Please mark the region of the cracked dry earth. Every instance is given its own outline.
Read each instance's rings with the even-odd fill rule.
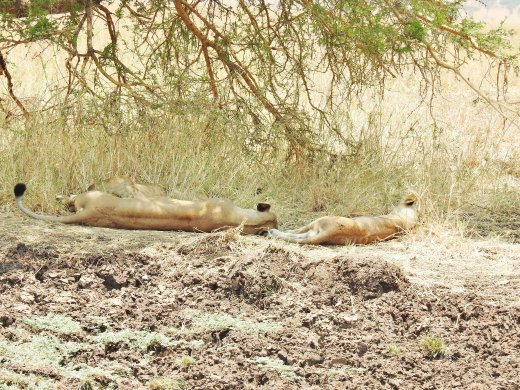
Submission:
[[[418,233],[402,239],[366,247],[301,247],[259,237],[238,236],[235,232],[203,234],[111,230],[53,224],[28,219],[6,211],[0,215],[0,389],[65,389],[363,389],[518,389],[520,385],[520,312],[519,293],[520,269],[519,246],[498,241],[466,241],[462,243]]]

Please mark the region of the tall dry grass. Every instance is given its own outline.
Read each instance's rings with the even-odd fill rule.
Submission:
[[[260,156],[247,147],[241,118],[212,108],[202,100],[170,110],[160,117],[148,111],[133,118],[108,106],[86,102],[65,114],[57,110],[33,115],[27,123],[0,120],[0,201],[0,207],[14,210],[12,186],[21,180],[29,185],[25,203],[30,207],[48,213],[65,213],[54,195],[82,192],[93,182],[116,175],[129,176],[139,181],[163,184],[171,194],[179,194],[188,199],[196,194],[229,198],[245,208],[259,201],[271,202],[283,228],[292,228],[319,216],[330,214],[342,215],[386,212],[411,188],[421,195],[421,220],[425,229],[447,228],[460,233],[498,234],[520,239],[520,134],[518,124],[504,125],[503,118],[483,102],[475,100],[475,95],[458,80],[444,74],[441,88],[429,105],[419,105],[419,76],[411,74],[391,82],[384,98],[379,99],[369,93],[333,118],[351,143],[347,151],[336,156],[318,155],[311,161],[288,161],[282,145],[273,142],[270,153]],[[475,80],[486,75],[486,66],[476,61],[466,68]],[[520,101],[520,81],[517,77],[510,80],[510,99]],[[52,58],[36,58],[41,63],[54,63]]]
[[[0,192],[0,203],[4,209],[14,209],[12,186],[21,180],[29,185],[25,203],[38,211],[50,213],[66,213],[54,195],[82,192],[93,182],[116,175],[129,176],[139,181],[163,184],[169,192],[187,199],[200,194],[212,197],[226,197],[245,207],[253,207],[256,202],[267,201],[271,203],[283,228],[292,228],[319,216],[330,214],[342,215],[386,212],[411,188],[422,194],[421,209],[423,225],[430,229],[434,226],[442,226],[462,232],[477,231],[484,232],[490,225],[492,233],[501,234],[512,229],[520,211],[520,169],[518,154],[507,154],[495,159],[504,144],[496,141],[498,130],[488,128],[494,123],[490,118],[483,127],[488,127],[487,136],[481,134],[481,127],[471,127],[474,118],[459,113],[460,134],[434,129],[431,123],[393,111],[383,107],[368,114],[361,127],[356,123],[363,116],[353,111],[359,118],[350,119],[348,131],[354,146],[349,154],[334,156],[318,156],[312,161],[287,163],[285,154],[273,147],[272,153],[261,158],[245,148],[239,120],[221,112],[193,105],[191,109],[173,110],[160,118],[146,113],[137,120],[126,120],[101,111],[94,115],[104,116],[103,125],[95,123],[89,110],[78,111],[71,121],[58,113],[37,115],[24,125],[13,123],[2,123],[0,154],[0,180],[4,183]]]

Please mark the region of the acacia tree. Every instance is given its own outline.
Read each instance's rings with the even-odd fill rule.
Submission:
[[[159,109],[180,101],[207,98],[217,107],[242,113],[249,118],[250,140],[257,145],[267,144],[274,137],[283,137],[295,154],[319,147],[318,128],[310,125],[310,116],[318,115],[321,124],[319,135],[326,131],[344,141],[342,131],[330,118],[340,106],[368,88],[377,87],[383,89],[387,81],[413,69],[419,72],[433,94],[440,71],[444,69],[455,74],[484,101],[505,116],[519,114],[518,104],[506,101],[507,74],[511,69],[518,70],[516,60],[507,39],[509,32],[501,28],[485,30],[485,26],[466,16],[463,10],[463,0],[289,0],[274,4],[264,0],[238,0],[234,3],[217,0],[33,0],[13,8],[6,7],[6,0],[0,0],[1,21],[0,38],[0,72],[6,76],[9,92],[22,112],[28,112],[14,93],[9,71],[8,54],[12,48],[37,42],[44,42],[59,48],[69,55],[63,65],[69,74],[63,99],[69,100],[80,92],[100,99],[113,98],[136,101],[139,106]],[[495,76],[497,96],[491,97],[465,75],[461,68],[468,60],[477,56],[487,60]],[[109,41],[100,45],[93,37],[100,23]],[[328,83],[327,88],[318,87],[316,79]],[[325,98],[319,99],[318,89],[326,92]],[[67,12],[50,17],[49,12]],[[124,35],[122,28],[132,30]]]

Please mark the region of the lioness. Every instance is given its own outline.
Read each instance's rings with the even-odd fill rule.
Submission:
[[[380,216],[363,216],[351,218],[331,216],[322,217],[299,229],[294,231],[283,232],[276,229],[270,229],[267,236],[279,238],[295,243],[310,244],[320,244],[343,245],[348,243],[357,244],[367,244],[372,242],[385,240],[393,237],[399,233],[410,229],[414,227],[417,221],[417,212],[416,208],[417,196],[413,193],[406,196],[389,214]]]
[[[243,226],[242,231],[247,234],[263,234],[269,229],[278,227],[275,214],[269,211],[271,205],[264,203],[259,203],[256,210],[239,208],[228,200],[216,199],[210,199],[202,201],[191,201],[172,199],[164,197],[152,197],[122,198],[100,191],[90,191],[79,195],[73,200],[76,214],[65,216],[50,216],[38,214],[26,208],[21,201],[26,188],[24,183],[15,184],[14,191],[18,207],[26,214],[37,219],[72,224],[78,224],[91,226],[127,229],[178,230],[196,232],[207,232],[234,227]]]

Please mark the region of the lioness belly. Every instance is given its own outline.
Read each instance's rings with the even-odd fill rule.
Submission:
[[[220,229],[228,228],[233,226],[229,225],[224,221],[212,221],[196,219],[157,218],[140,218],[136,217],[130,218],[113,215],[105,218],[96,218],[86,219],[83,224],[96,227],[115,228],[137,230],[151,230],[174,231],[176,230],[192,232],[211,232]]]

